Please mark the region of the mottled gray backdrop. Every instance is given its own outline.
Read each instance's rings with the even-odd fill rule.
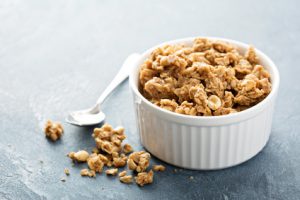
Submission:
[[[0,159],[0,199],[226,199],[300,199],[300,134],[300,89],[299,85],[300,75],[300,22],[299,1],[270,0],[232,1],[158,1],[127,0],[121,1],[104,0],[100,1],[50,0],[0,0]],[[64,123],[65,133],[62,139],[54,144],[44,138],[42,128],[46,119],[63,121],[68,111],[88,107],[94,103],[98,96],[118,70],[126,56],[133,52],[141,52],[150,47],[167,40],[198,35],[217,36],[230,38],[250,43],[261,49],[275,61],[281,73],[281,83],[270,141],[262,152],[251,160],[239,166],[224,170],[211,172],[183,170],[174,173],[174,167],[167,165],[167,172],[156,174],[154,184],[142,188],[132,185],[121,184],[117,179],[99,175],[96,179],[80,178],[79,172],[83,165],[72,167],[70,161],[65,155],[68,151],[83,149],[91,150],[94,144],[91,134],[93,128],[80,128]],[[126,129],[128,140],[136,149],[141,149],[133,112],[128,82],[124,82],[103,105],[109,123],[113,125],[123,125]],[[65,167],[69,167],[72,173],[65,183],[60,181]],[[190,181],[189,176],[195,177]]]

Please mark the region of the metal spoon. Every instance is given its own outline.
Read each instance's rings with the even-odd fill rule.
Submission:
[[[80,126],[86,126],[98,124],[102,122],[105,118],[105,114],[101,111],[101,105],[104,101],[115,88],[126,79],[129,75],[130,67],[131,67],[133,62],[135,62],[140,55],[135,53],[130,55],[129,55],[125,61],[124,62],[121,68],[117,74],[108,86],[103,92],[98,99],[96,105],[95,105],[91,108],[83,110],[76,111],[70,112],[66,120],[68,123]]]

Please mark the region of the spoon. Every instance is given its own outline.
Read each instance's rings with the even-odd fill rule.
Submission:
[[[124,62],[121,68],[117,74],[100,96],[94,106],[88,109],[75,111],[69,113],[68,117],[66,119],[67,122],[74,125],[82,126],[86,126],[95,125],[100,123],[105,119],[105,115],[101,110],[101,105],[113,90],[129,76],[129,72],[132,65],[140,56],[140,55],[135,53],[130,55],[129,55]]]

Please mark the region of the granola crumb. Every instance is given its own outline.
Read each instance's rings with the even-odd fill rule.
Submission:
[[[136,183],[140,186],[145,186],[143,185],[149,184],[153,182],[153,176],[154,174],[152,170],[151,169],[148,173],[146,172],[142,172],[138,173],[138,174],[135,178]]]
[[[84,150],[81,150],[77,152],[70,152],[68,155],[68,157],[72,159],[73,161],[82,162],[86,162],[89,157],[89,153],[88,152]]]
[[[104,164],[101,159],[100,156],[94,153],[95,154],[92,154],[88,157],[87,162],[88,165],[90,169],[96,172],[101,173],[103,169],[104,165]]]
[[[109,169],[104,172],[108,175],[110,175],[115,176],[118,172],[118,168],[112,168],[114,169]]]
[[[119,180],[123,183],[124,183],[128,184],[133,182],[133,180],[132,175],[126,175],[119,178]]]
[[[65,167],[64,172],[68,177],[70,174],[70,172],[68,168],[66,168]]]
[[[125,170],[121,172],[117,175],[120,177],[122,177],[126,175],[127,173],[127,171]]]
[[[49,119],[46,123],[45,127],[44,128],[45,136],[53,141],[56,141],[61,138],[62,135],[64,130],[63,129],[62,125],[58,122],[53,122],[50,120]]]
[[[127,162],[128,166],[128,167],[130,170],[134,170],[138,172],[142,172],[146,170],[148,168],[150,161],[150,154],[144,151],[139,151],[141,152],[135,152],[130,154]]]
[[[153,168],[154,171],[165,171],[165,166],[161,165],[154,165]]]
[[[86,169],[82,169],[80,172],[81,177],[82,176],[95,177],[96,177],[96,175],[95,171]]]
[[[126,143],[123,147],[123,152],[126,154],[133,152],[133,149],[131,145],[127,144]]]
[[[95,128],[92,136],[94,137],[98,149],[99,149],[108,154],[112,154],[114,152],[120,152],[122,148],[121,144],[122,142],[126,137],[124,133],[124,129],[123,127],[119,127],[115,129],[113,129],[111,125],[107,124],[105,124],[100,128]]]

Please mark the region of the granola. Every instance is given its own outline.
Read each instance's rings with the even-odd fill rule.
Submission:
[[[150,154],[144,151],[139,151],[141,152],[135,152],[131,154],[130,155],[127,162],[128,166],[128,167],[130,170],[134,170],[138,172],[142,172],[146,170],[148,167],[150,163]]]
[[[224,115],[241,111],[253,106],[263,100],[271,91],[270,75],[266,69],[260,63],[254,47],[250,46],[244,55],[239,52],[239,50],[232,45],[225,42],[211,40],[204,38],[196,38],[191,46],[178,45],[165,45],[154,50],[141,66],[139,77],[139,85],[141,93],[150,101],[161,108],[174,112],[187,115],[202,116],[211,116]]]
[[[138,173],[136,177],[135,178],[136,183],[140,186],[145,186],[143,185],[149,184],[153,182],[153,178],[154,174],[152,170],[148,171],[150,172],[142,172]]]
[[[87,161],[89,157],[89,153],[88,152],[84,150],[81,150],[77,152],[70,152],[68,155],[68,157],[72,159],[73,161],[80,162],[85,162]]]
[[[108,175],[112,175],[113,176],[117,175],[118,171],[118,168],[112,168],[114,169],[109,169],[104,172]]]
[[[134,152],[132,146],[128,144],[121,145],[123,141],[126,137],[124,133],[124,128],[120,127],[121,128],[113,129],[109,124],[105,124],[100,128],[95,128],[93,134],[94,140],[95,138],[97,148],[93,148],[91,154],[84,150],[81,150],[77,152],[71,152],[67,155],[75,164],[81,162],[81,163],[85,162],[89,168],[82,169],[80,172],[80,176],[96,177],[96,173],[101,173],[106,168],[105,172],[107,176],[108,175],[114,176],[118,175],[120,182],[124,183],[129,184],[133,182],[133,180],[140,186],[147,184],[153,183],[153,171],[146,172],[146,171],[150,164],[150,159],[151,157],[149,153],[144,151]],[[129,169],[135,171],[131,173],[137,174],[135,180],[132,175],[128,175],[126,170],[121,171],[119,174],[119,168],[127,166],[127,165]],[[162,165],[153,165],[152,167],[154,171],[164,171],[166,168]],[[183,112],[193,112],[189,108],[190,104],[186,103],[182,105]],[[66,167],[64,171],[66,175],[70,175],[69,169]],[[132,153],[127,156],[128,153]]]
[[[62,137],[63,131],[64,131],[62,126],[61,124],[57,122],[53,122],[50,120],[49,119],[46,123],[44,130],[46,137],[50,138],[52,141],[56,141],[56,140],[60,139],[61,135]]]
[[[122,183],[126,183],[127,184],[132,183],[133,180],[132,175],[125,175],[123,176],[122,176],[119,178]]]

